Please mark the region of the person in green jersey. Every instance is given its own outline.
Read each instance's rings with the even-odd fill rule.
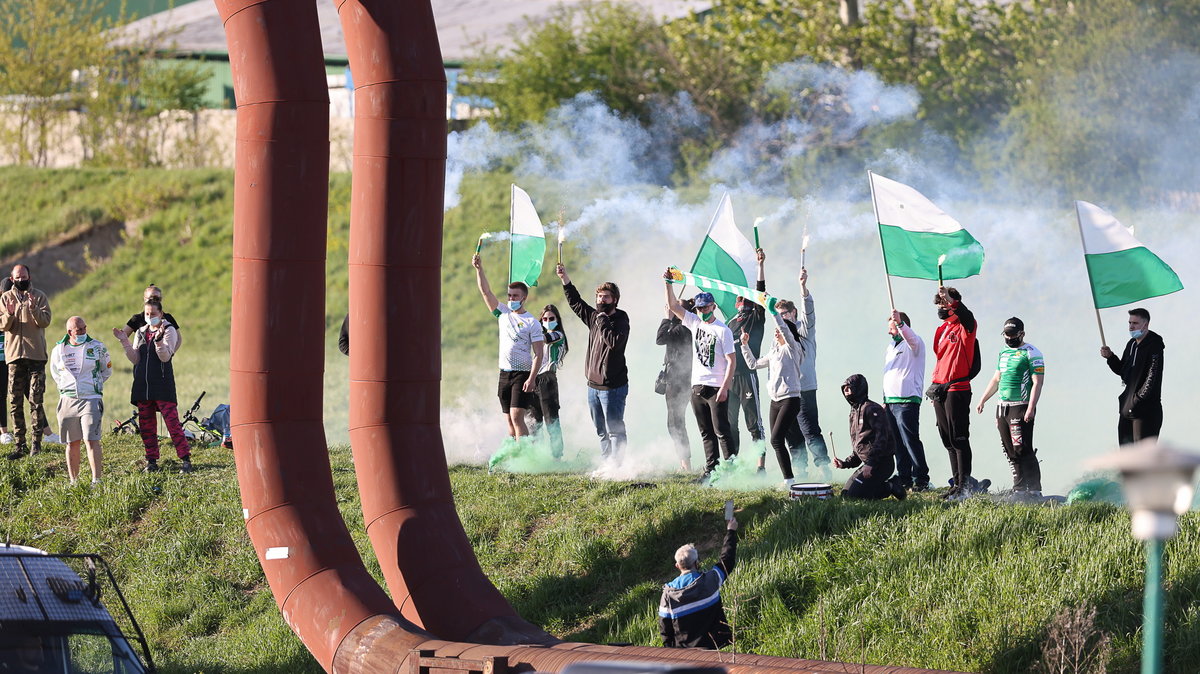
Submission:
[[[998,392],[997,425],[1003,447],[1013,474],[1013,494],[1029,497],[1040,497],[1042,488],[1040,467],[1033,441],[1034,422],[1044,380],[1044,357],[1038,349],[1024,341],[1025,334],[1023,321],[1015,316],[1005,322],[1002,333],[1006,346],[998,355],[997,369],[977,407],[977,412],[982,413],[985,402]]]

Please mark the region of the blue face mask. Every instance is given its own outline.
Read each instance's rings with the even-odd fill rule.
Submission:
[[[513,301],[511,300],[507,302],[507,305],[511,310],[516,311],[520,309],[523,303],[520,301]]]
[[[157,327],[162,321],[162,317],[157,316],[147,318],[147,323],[153,327]]]
[[[87,333],[83,333],[72,337],[72,338],[76,344],[81,344],[86,341],[87,341],[88,337]]]
[[[547,331],[553,331],[557,327],[558,323],[556,320],[547,320],[542,323],[544,327]]]
[[[1145,335],[1145,330],[1131,330],[1129,334],[1132,339],[1139,339]]]

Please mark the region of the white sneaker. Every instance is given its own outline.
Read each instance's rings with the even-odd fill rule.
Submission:
[[[0,433],[0,444],[13,444],[15,440],[14,436],[10,432]]]
[[[43,443],[47,443],[62,444],[60,436],[56,433],[52,433],[48,435],[45,435],[43,439]]]

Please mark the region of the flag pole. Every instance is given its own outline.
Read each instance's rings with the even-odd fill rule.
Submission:
[[[890,308],[894,313],[895,309],[895,305],[892,287],[890,280],[890,274],[888,273],[887,258],[882,239],[882,232],[879,230],[879,237],[885,270],[885,277],[887,288]],[[879,218],[873,181],[873,172],[868,169],[868,179],[871,191],[872,202],[873,210],[877,224],[877,229],[879,226]]]
[[[512,283],[514,280],[512,276],[513,268],[513,240],[512,235],[514,215],[515,189],[515,184],[510,184],[510,206],[509,247],[509,283]]]
[[[1102,347],[1107,347],[1106,340],[1098,307],[1095,307],[1095,288],[1090,267],[1087,266],[1087,253],[1086,242],[1083,235],[1082,222],[1079,211],[1079,202],[1075,202],[1077,221],[1077,226],[1079,230],[1081,245],[1084,254],[1085,270],[1087,271],[1090,291],[1093,297],[1093,304]]]

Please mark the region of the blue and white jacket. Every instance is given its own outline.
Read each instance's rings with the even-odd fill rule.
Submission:
[[[721,601],[720,590],[735,565],[737,539],[737,530],[727,530],[718,564],[707,571],[684,573],[664,586],[658,612],[660,631],[665,647],[718,649],[732,643],[732,632],[726,618]]]

